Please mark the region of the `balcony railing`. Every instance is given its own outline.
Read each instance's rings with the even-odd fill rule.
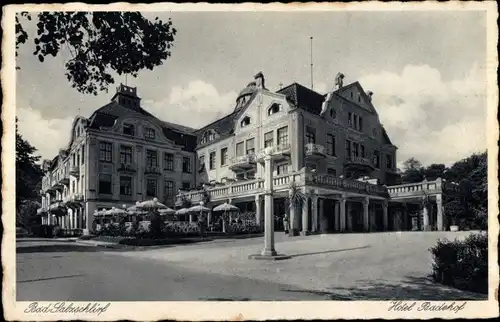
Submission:
[[[147,174],[155,174],[160,175],[162,172],[160,168],[161,167],[146,167],[144,173]]]
[[[304,169],[300,171],[288,174],[273,177],[273,191],[286,191],[293,180],[299,185],[305,185],[320,186],[327,189],[349,191],[356,193],[374,195],[386,197],[388,196],[386,187],[356,180],[339,178],[332,175],[322,174],[318,174],[312,171]],[[253,179],[248,180],[233,182],[220,186],[208,188],[207,191],[212,201],[223,200],[245,196],[250,196],[255,194],[264,192],[264,179]],[[181,193],[177,198],[178,202],[184,195],[194,203],[202,201],[205,192],[200,190]]]
[[[368,158],[356,156],[347,156],[345,160],[345,164],[348,165],[352,165],[367,166],[373,168],[374,168],[373,161]]]
[[[391,186],[387,187],[389,193],[392,198],[404,198],[416,196],[423,196],[431,194],[439,194],[443,192],[443,191],[458,192],[459,188],[458,184],[449,183],[439,178],[434,181],[425,181],[417,183],[411,183]]]
[[[130,172],[128,173],[136,172],[136,168],[135,164],[131,163],[121,163],[119,167],[118,166],[118,171],[121,172]]]
[[[259,162],[262,162],[265,156],[267,155],[271,155],[273,159],[277,160],[286,158],[290,156],[291,154],[291,145],[288,143],[282,143],[284,144],[279,144],[276,146],[269,147],[262,149],[259,153],[257,158]]]
[[[70,169],[69,174],[74,177],[78,177],[80,173],[80,166],[76,165],[78,166],[71,166]]]
[[[79,193],[75,193],[75,195],[74,193],[71,199],[73,201],[83,201],[84,199],[84,198],[83,194]]]
[[[59,184],[66,185],[66,186],[69,185],[70,180],[69,179],[69,174],[67,173],[62,173],[59,179]]]
[[[317,144],[311,143],[307,143],[305,146],[305,153],[306,157],[325,157],[326,155],[324,146]]]
[[[255,154],[249,154],[247,155],[239,156],[234,158],[231,160],[230,169],[234,170],[245,169],[250,169],[256,166],[256,158]]]

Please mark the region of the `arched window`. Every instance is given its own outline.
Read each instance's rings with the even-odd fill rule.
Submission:
[[[241,122],[241,127],[244,127],[250,124],[250,117],[246,116]]]
[[[275,103],[273,104],[272,104],[270,108],[268,110],[268,116],[272,115],[273,114],[278,113],[281,109],[281,105],[279,104]]]

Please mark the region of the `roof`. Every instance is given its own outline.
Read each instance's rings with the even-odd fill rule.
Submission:
[[[216,120],[213,122],[196,131],[195,134],[197,135],[198,143],[201,141],[201,138],[204,133],[209,130],[214,130],[219,136],[217,141],[227,137],[233,134],[235,122],[239,117],[246,109],[250,104],[256,96],[256,92],[254,92],[244,106],[221,118]],[[216,141],[207,142],[207,145],[216,142]]]
[[[285,95],[290,102],[298,108],[300,108],[312,113],[320,115],[322,104],[325,99],[325,95],[320,94],[304,86],[297,83],[293,83],[277,91],[277,93]]]
[[[120,117],[137,115],[148,118],[153,122],[160,126],[164,135],[170,140],[174,142],[178,145],[184,146],[185,149],[189,151],[194,151],[196,144],[196,138],[194,135],[194,129],[176,124],[174,124],[160,120],[144,109],[140,107],[129,108],[119,104],[117,102],[113,101],[96,110],[89,119],[89,127],[92,128],[98,129],[103,126],[108,127],[113,126],[115,120]]]

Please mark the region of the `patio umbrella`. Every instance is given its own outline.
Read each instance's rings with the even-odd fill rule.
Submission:
[[[239,211],[239,208],[235,206],[228,203],[225,203],[218,206],[213,209],[215,211]]]
[[[203,206],[204,205],[196,205],[198,206],[194,206],[188,209],[190,213],[191,212],[207,212],[211,211],[211,209]]]
[[[169,208],[165,205],[159,202],[157,198],[154,198],[154,199],[141,202],[137,204],[136,205],[137,208],[141,210],[154,210],[165,209]]]
[[[187,208],[183,208],[178,210],[174,213],[177,215],[185,215],[189,213],[191,211]]]
[[[126,215],[127,213],[127,211],[123,209],[112,207],[111,209],[104,212],[105,215],[113,215],[111,216],[120,215]]]
[[[176,211],[172,209],[167,207],[168,208],[162,209],[159,210],[160,214],[168,215],[173,214],[177,213],[176,212]]]
[[[213,209],[215,211],[224,211],[224,216],[222,221],[223,223],[223,231],[225,234],[226,230],[226,223],[225,216],[227,212],[235,211],[235,212],[239,211],[239,208],[235,206],[228,203],[225,203],[218,206]]]

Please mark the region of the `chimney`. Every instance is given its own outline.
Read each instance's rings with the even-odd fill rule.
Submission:
[[[343,73],[339,72],[336,76],[335,79],[335,90],[337,90],[343,87],[343,81],[344,77],[345,77]]]
[[[372,101],[373,92],[371,91],[367,91],[367,95],[368,95],[370,101]]]
[[[254,76],[254,78],[256,82],[257,88],[262,89],[266,89],[265,86],[265,81],[264,76],[261,71]]]

